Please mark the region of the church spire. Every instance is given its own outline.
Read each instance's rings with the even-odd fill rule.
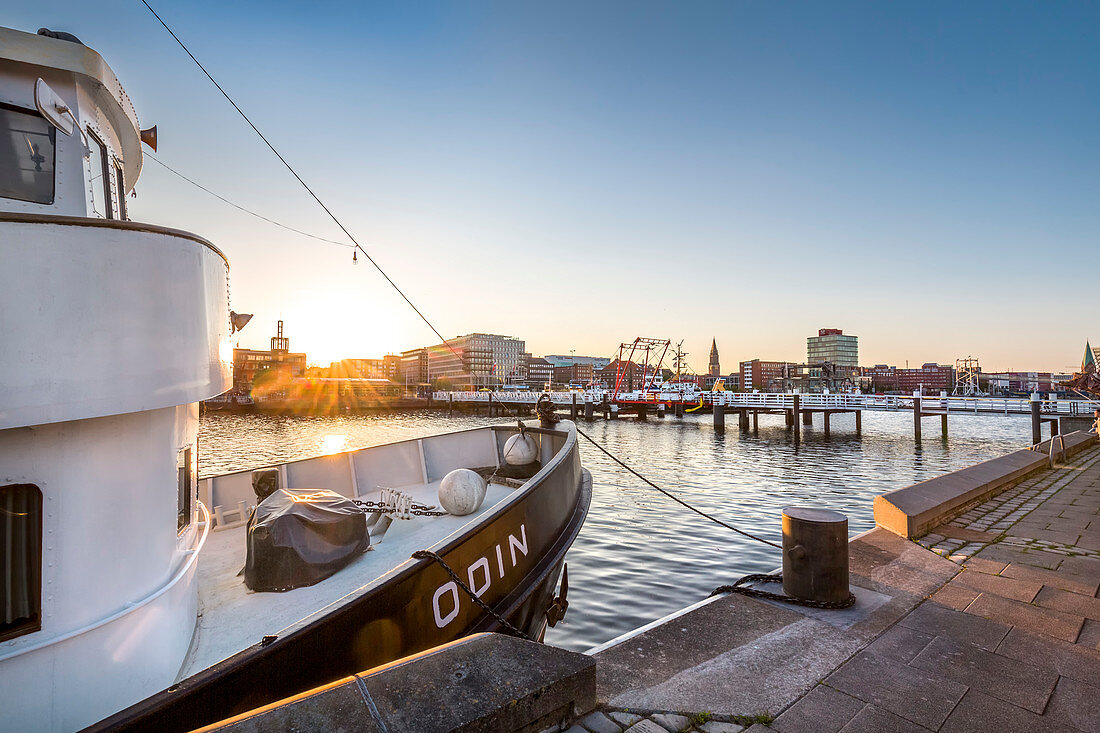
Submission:
[[[721,376],[718,350],[716,344],[716,340],[712,339],[712,347],[710,352],[708,370],[708,376]]]

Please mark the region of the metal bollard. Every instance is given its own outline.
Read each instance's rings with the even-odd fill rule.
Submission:
[[[782,512],[783,550],[782,576],[784,593],[796,598],[824,602],[843,602],[849,598],[849,562],[847,536],[848,521],[846,516],[836,511],[806,507],[787,507]]]

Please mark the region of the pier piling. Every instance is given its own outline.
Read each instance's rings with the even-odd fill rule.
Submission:
[[[571,406],[571,410],[570,414],[571,420],[576,421],[578,414],[578,410],[577,395],[574,391],[571,396],[572,398]]]
[[[453,416],[453,394],[448,392],[448,417]]]
[[[800,395],[796,393],[792,395],[793,408],[791,415],[791,425],[793,429],[795,442],[798,443],[800,439],[800,429],[797,417],[800,412]]]
[[[823,414],[823,425],[824,433],[827,437],[830,433],[830,413],[826,410]]]
[[[1041,413],[1040,393],[1035,392],[1030,395],[1031,420],[1032,428],[1032,443],[1035,444],[1042,442]]]
[[[861,434],[862,426],[862,410],[855,410],[855,428],[857,435]]]
[[[610,407],[610,420],[617,420],[619,417],[619,404],[612,404]]]
[[[787,507],[782,511],[783,555],[782,567],[783,589],[786,594],[800,599],[841,604],[849,598],[848,517],[835,511],[803,507]]]
[[[812,412],[808,411],[802,411],[802,424],[808,426],[813,426],[813,416]]]
[[[749,428],[749,413],[747,409],[738,409],[739,421],[739,430],[743,432],[747,431]]]
[[[594,418],[594,404],[592,399],[590,396],[586,396],[585,401],[584,412],[584,416],[586,421],[592,421]]]
[[[948,418],[946,414],[941,415],[941,426],[942,438],[947,441],[948,438]]]
[[[679,418],[683,418],[684,414],[684,407],[682,401],[677,401],[675,404],[674,411],[675,417]]]
[[[913,394],[914,398],[913,403],[914,427],[914,439],[919,443],[921,439],[921,393],[919,390],[915,390]]]
[[[752,428],[755,433],[759,430],[759,410],[752,410]]]
[[[724,430],[724,406],[719,398],[714,404],[712,413],[713,417],[713,425],[716,430]]]

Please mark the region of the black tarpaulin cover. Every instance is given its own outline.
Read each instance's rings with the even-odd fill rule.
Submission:
[[[247,525],[247,556],[244,574],[246,586],[255,591],[282,591],[314,584],[335,573],[368,548],[370,541],[364,513],[350,500],[330,490],[297,490],[279,489],[258,504]]]

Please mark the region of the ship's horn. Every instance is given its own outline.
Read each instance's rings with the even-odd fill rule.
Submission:
[[[140,138],[141,142],[147,145],[155,152],[157,149],[157,126],[155,125],[150,128],[146,129],[140,131]]]

